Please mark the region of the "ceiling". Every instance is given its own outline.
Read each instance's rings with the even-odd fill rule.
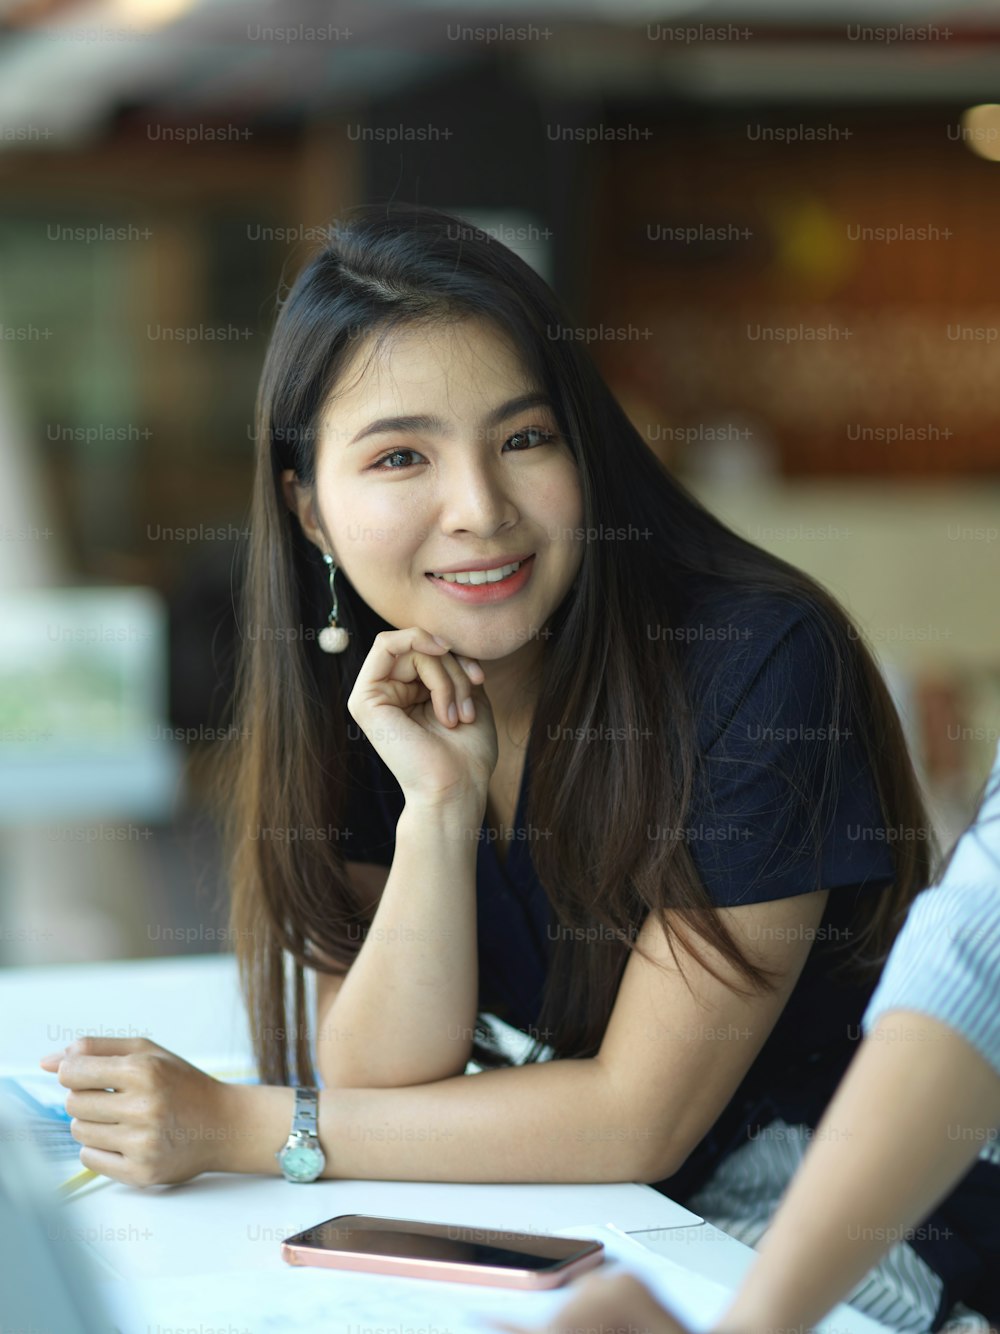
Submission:
[[[701,3],[651,0],[469,0],[444,5],[425,0],[98,0],[0,0],[0,151],[63,149],[102,137],[120,106],[147,106],[155,115],[259,120],[354,109],[498,53],[528,80],[544,79],[548,92],[576,97],[668,97],[715,102],[1000,101],[1000,5],[994,0],[957,4],[880,0],[705,0]]]

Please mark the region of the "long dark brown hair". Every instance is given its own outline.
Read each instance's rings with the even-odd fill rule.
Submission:
[[[436,210],[398,205],[357,208],[331,232],[332,241],[306,265],[281,303],[262,372],[257,405],[257,453],[241,606],[234,741],[218,778],[224,802],[232,899],[231,922],[261,1078],[270,1083],[314,1080],[304,969],[346,971],[377,908],[352,889],[334,831],[343,826],[353,746],[345,703],[376,633],[388,627],[343,578],[339,618],[352,632],[346,654],[324,654],[315,639],[330,610],[327,570],[282,497],[281,470],[293,468],[302,484],[313,485],[319,413],[363,338],[382,339],[399,325],[469,317],[489,320],[550,397],[577,464],[587,532],[579,574],[548,626],[529,748],[528,824],[552,832],[532,847],[533,864],[562,928],[556,938],[538,1025],[558,1058],[589,1057],[599,1048],[623,970],[645,914],[673,910],[672,950],[701,959],[700,944],[715,947],[751,989],[770,986],[770,977],[744,957],[713,908],[684,838],[650,839],[651,825],[683,830],[701,764],[683,642],[648,629],[681,623],[687,591],[701,580],[744,600],[748,616],[782,602],[805,610],[829,668],[831,716],[860,737],[887,828],[912,832],[891,842],[895,879],[890,889],[870,896],[870,911],[852,945],[852,964],[882,961],[911,900],[928,881],[933,840],[899,719],[873,656],[839,603],[809,576],[737,535],[709,513],[665,468],[624,414],[545,282],[522,260],[483,231]],[[839,745],[824,746],[822,789],[834,793],[840,780]],[[488,1066],[506,1061],[487,1041],[474,1043],[473,1058]],[[631,744],[605,745],[593,764],[593,736],[634,738]],[[648,540],[600,540],[623,526]],[[719,661],[744,649],[723,644]],[[821,888],[818,856],[814,881],[801,892]]]

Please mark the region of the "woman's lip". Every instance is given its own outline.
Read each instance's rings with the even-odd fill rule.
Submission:
[[[520,563],[518,570],[501,580],[476,584],[464,584],[442,580],[429,573],[425,575],[443,595],[467,604],[478,605],[502,602],[514,596],[522,590],[528,582],[533,571],[534,554]]]
[[[533,552],[518,556],[511,556],[505,560],[501,560],[491,565],[484,565],[476,562],[463,566],[459,565],[449,568],[427,571],[428,575],[435,577],[443,573],[486,572],[501,568],[506,564],[521,563],[531,558]]]

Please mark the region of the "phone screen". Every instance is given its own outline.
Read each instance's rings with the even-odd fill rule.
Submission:
[[[594,1242],[566,1238],[438,1224],[427,1224],[357,1215],[344,1215],[308,1229],[289,1240],[296,1244],[322,1250],[407,1258],[532,1271],[544,1271],[574,1260],[593,1250]]]

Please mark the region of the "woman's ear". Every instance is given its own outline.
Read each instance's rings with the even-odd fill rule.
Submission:
[[[286,504],[293,514],[297,516],[305,536],[323,552],[330,551],[330,546],[320,523],[315,494],[315,487],[306,486],[300,482],[294,470],[286,469],[281,472],[281,482]]]

